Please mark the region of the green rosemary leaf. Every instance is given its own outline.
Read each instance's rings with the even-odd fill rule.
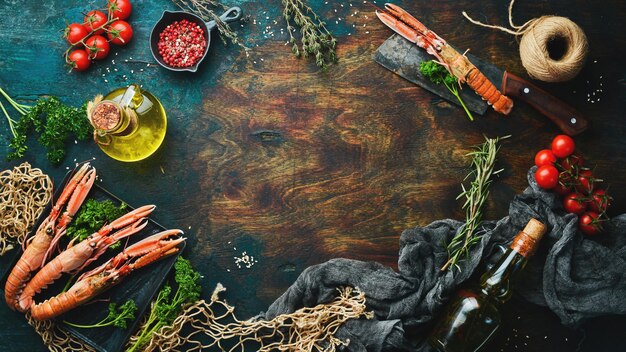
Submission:
[[[492,182],[491,177],[503,169],[494,172],[496,157],[499,150],[498,142],[509,137],[508,136],[492,139],[486,138],[485,142],[481,145],[475,146],[473,151],[467,154],[472,157],[471,163],[472,171],[464,178],[464,182],[471,177],[475,178],[470,183],[470,188],[468,189],[461,183],[462,192],[456,199],[465,198],[464,207],[466,214],[466,222],[459,230],[455,236],[447,246],[448,256],[448,260],[441,269],[443,271],[452,266],[460,270],[459,261],[469,255],[470,247],[480,241],[483,233],[483,231],[479,228],[482,222],[482,209],[489,195],[489,187]]]

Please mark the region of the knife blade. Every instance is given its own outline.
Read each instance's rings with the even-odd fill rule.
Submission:
[[[518,101],[522,101],[528,104],[555,123],[564,133],[573,136],[581,133],[589,127],[589,121],[578,111],[535,85],[469,53],[467,57],[502,93]],[[457,100],[443,85],[435,84],[421,74],[419,69],[421,61],[428,61],[434,58],[423,49],[410,42],[401,36],[394,34],[379,47],[374,56],[375,61],[398,75],[455,104],[460,105]],[[462,89],[460,94],[469,110],[482,115],[488,110],[488,103],[470,89]]]

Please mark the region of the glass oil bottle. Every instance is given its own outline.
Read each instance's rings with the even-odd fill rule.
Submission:
[[[138,161],[146,158],[154,153],[162,143],[165,137],[167,126],[167,118],[163,107],[157,98],[147,91],[143,91],[136,85],[132,85],[126,88],[117,88],[103,97],[98,95],[87,107],[89,120],[94,127],[94,139],[103,152],[114,159],[126,162]]]
[[[480,278],[480,289],[474,290],[461,290],[448,306],[429,337],[429,343],[439,351],[450,352],[469,352],[477,351],[488,341],[498,328],[501,322],[499,306],[511,297],[510,281],[524,268],[529,256],[534,252],[540,240],[546,231],[546,226],[535,219],[531,219],[522,231],[515,238],[510,246],[495,265]]]

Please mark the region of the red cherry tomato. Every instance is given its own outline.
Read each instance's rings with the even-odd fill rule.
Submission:
[[[73,51],[69,55],[69,59],[73,69],[77,71],[84,71],[88,69],[91,63],[89,59],[87,51],[82,49],[78,49]]]
[[[123,20],[129,17],[132,11],[132,6],[129,0],[109,0],[109,13],[113,12],[112,13],[112,18],[117,18]]]
[[[582,195],[576,192],[572,192],[566,196],[563,200],[563,206],[566,212],[575,214],[580,215],[586,210],[587,206],[587,202],[586,198]]]
[[[559,177],[558,182],[553,191],[557,193],[562,196],[565,196],[572,192],[572,185],[573,183],[572,178],[573,180],[572,175],[569,171],[563,171],[559,173]]]
[[[538,152],[535,156],[535,165],[539,166],[548,165],[552,165],[556,162],[556,158],[550,149],[543,149]]]
[[[559,173],[555,166],[549,165],[544,165],[539,167],[535,173],[535,178],[539,186],[544,189],[550,189],[555,188],[558,183]]]
[[[590,236],[594,236],[600,233],[602,229],[601,225],[598,219],[600,214],[590,211],[585,213],[579,217],[579,227],[582,232],[586,235]]]
[[[562,196],[565,196],[572,192],[572,188],[570,187],[568,187],[564,185],[559,181],[553,190],[553,191]]]
[[[79,42],[86,37],[89,33],[88,29],[81,24],[77,23],[72,23],[66,28],[64,32],[64,36],[69,44],[75,44]]]
[[[591,170],[581,170],[578,174],[576,181],[576,190],[581,193],[587,195],[591,194],[593,190],[594,184],[594,178]]]
[[[592,196],[588,203],[589,209],[595,212],[600,213],[604,213],[610,205],[611,197],[604,191],[606,190],[598,189],[592,193]]]
[[[86,40],[85,43],[86,48],[89,54],[90,59],[100,60],[105,58],[109,54],[110,46],[106,38],[100,35],[93,35]]]
[[[107,35],[111,43],[118,45],[126,45],[132,38],[133,32],[132,28],[127,22],[120,20],[114,22],[109,26]]]
[[[84,27],[88,29],[89,31],[93,31],[98,28],[102,26],[106,23],[108,19],[106,15],[102,12],[97,10],[93,10],[88,12],[84,19]],[[101,29],[97,30],[94,34],[102,34],[105,30],[101,28]]]
[[[566,135],[557,135],[553,140],[551,145],[552,151],[555,156],[559,158],[564,158],[570,155],[574,152],[575,148],[575,144],[572,138]]]
[[[565,170],[570,170],[575,171],[579,168],[583,166],[583,157],[578,154],[573,154],[563,159],[560,163],[561,167]]]

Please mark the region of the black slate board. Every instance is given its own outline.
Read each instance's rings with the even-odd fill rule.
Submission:
[[[151,264],[130,274],[120,283],[97,297],[92,301],[82,306],[76,308],[54,319],[68,332],[89,344],[98,351],[105,352],[115,352],[122,351],[126,342],[137,328],[143,314],[163,283],[174,264],[178,255],[182,252],[185,246],[184,242],[179,245],[180,250],[177,254]],[[134,300],[138,308],[135,320],[128,324],[126,329],[107,327],[87,329],[76,328],[63,323],[67,321],[75,324],[86,325],[95,324],[107,316],[109,303],[114,302],[120,305],[130,299]],[[144,238],[167,229],[150,218],[145,228],[139,232],[129,237],[128,246]],[[123,201],[95,183],[86,199],[110,200],[118,206]],[[10,270],[17,261],[22,252],[20,248],[9,255],[5,255],[0,263],[2,272],[2,288]],[[64,274],[60,279],[35,298],[38,303],[60,292],[70,276]],[[96,261],[87,267],[85,271],[95,268],[119,252],[122,248],[115,250],[109,250]],[[49,213],[53,205],[49,204],[36,223],[28,237],[33,235],[39,225]],[[53,200],[58,199],[64,185],[72,173],[68,173],[56,191]],[[66,238],[60,247],[65,249]],[[121,243],[124,247],[126,239]],[[129,207],[129,211],[134,208]]]

